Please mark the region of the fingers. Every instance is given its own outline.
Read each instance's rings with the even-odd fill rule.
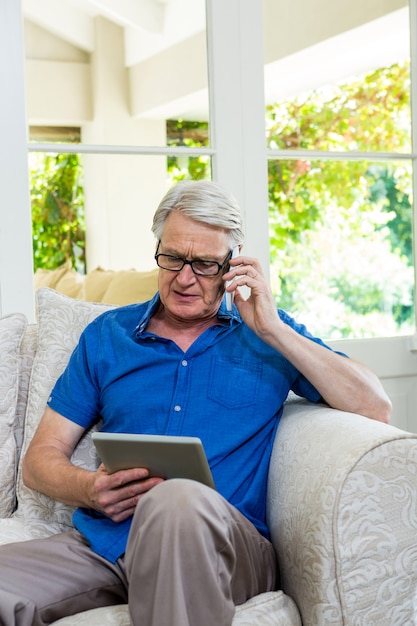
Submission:
[[[96,492],[95,497],[95,508],[114,521],[117,522],[123,521],[132,515],[141,497],[158,484],[164,480],[158,477],[149,477],[149,471],[143,468],[139,468],[131,470],[125,470],[112,474],[108,474],[104,468],[99,468],[95,488]]]
[[[223,278],[231,283],[226,283],[226,291],[234,293],[234,301],[241,317],[246,324],[262,339],[277,332],[277,324],[279,324],[279,317],[277,313],[275,299],[270,286],[264,275],[260,262],[256,259],[244,256],[240,256],[230,260],[230,268]],[[243,292],[247,289],[251,290],[248,296]]]
[[[229,265],[230,265],[229,270],[224,276],[225,277],[241,275],[248,275],[253,278],[259,275],[263,277],[262,267],[257,259],[250,257],[243,256],[239,256],[230,260]]]
[[[246,286],[252,289],[258,285],[262,284],[266,284],[262,270],[259,261],[250,257],[240,256],[230,260],[230,269],[223,277],[227,285],[226,290],[231,291],[240,286]]]

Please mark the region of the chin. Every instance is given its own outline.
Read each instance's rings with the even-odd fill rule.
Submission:
[[[207,318],[212,316],[218,309],[214,310],[205,306],[201,306],[201,303],[197,304],[197,303],[177,303],[168,309],[173,313],[176,317],[185,321],[194,320],[198,320]]]
[[[189,305],[177,305],[171,309],[176,316],[185,320],[188,319],[196,319],[205,316],[205,311],[198,307]]]

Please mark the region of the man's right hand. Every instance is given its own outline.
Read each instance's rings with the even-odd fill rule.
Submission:
[[[145,468],[139,468],[124,470],[109,474],[103,465],[100,465],[91,482],[90,489],[90,497],[92,504],[92,508],[102,513],[115,522],[121,522],[133,515],[136,507],[141,497],[154,487],[165,480],[158,477],[149,477],[149,471]]]

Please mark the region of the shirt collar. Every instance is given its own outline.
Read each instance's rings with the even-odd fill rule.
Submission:
[[[146,307],[134,331],[134,335],[138,336],[144,332],[148,324],[151,317],[158,307],[160,302],[159,292],[156,292],[152,299],[145,303]]]
[[[229,311],[226,306],[225,296],[222,300],[220,307],[218,311],[218,315],[219,319],[230,320],[230,325],[234,321],[238,323],[243,322],[237,308],[233,303],[232,311]]]
[[[153,314],[157,309],[160,303],[159,291],[157,292],[151,300],[146,303],[147,305],[134,331],[134,335],[138,336],[144,332]],[[241,323],[242,319],[236,307],[233,303],[233,310],[229,311],[226,306],[225,298],[223,298],[218,311],[218,317],[222,320],[229,320],[230,325],[234,322]]]

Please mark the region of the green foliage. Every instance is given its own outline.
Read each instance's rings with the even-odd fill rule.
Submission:
[[[33,251],[35,268],[53,269],[68,261],[79,271],[84,272],[85,250],[84,202],[82,179],[82,169],[79,156],[75,154],[30,154],[30,179],[32,214]]]
[[[404,63],[381,69],[338,85],[317,90],[289,100],[267,106],[267,120],[268,143],[270,148],[366,151],[391,150],[406,151],[410,149],[410,137],[409,114],[410,93],[409,64]]]
[[[179,120],[167,120],[167,146],[174,146],[203,147],[208,145],[208,123],[204,122],[199,122]],[[187,179],[194,180],[211,179],[210,158],[205,156],[193,157],[182,156],[168,156],[168,174],[172,183]]]
[[[353,151],[405,151],[410,149],[409,90],[409,74],[408,63],[381,69],[363,77],[335,87],[312,92],[298,98],[267,106],[267,144],[270,149],[291,149]],[[310,161],[290,160],[271,160],[268,165],[269,179],[270,215],[275,236],[273,247],[284,248],[288,236],[297,239],[301,229],[319,227],[325,217],[324,207],[330,194],[338,199],[341,209],[349,209],[366,184],[364,178],[368,164],[362,161],[330,161],[316,162],[313,168]]]
[[[269,160],[269,203],[273,286],[278,304],[302,316],[315,331],[328,337],[365,336],[409,332],[414,326],[413,293],[411,166],[410,162],[394,163],[336,159],[292,160],[284,159]],[[323,89],[267,107],[267,143],[271,149],[287,148],[321,151],[408,151],[410,146],[409,72],[408,63],[381,69],[332,88]]]

